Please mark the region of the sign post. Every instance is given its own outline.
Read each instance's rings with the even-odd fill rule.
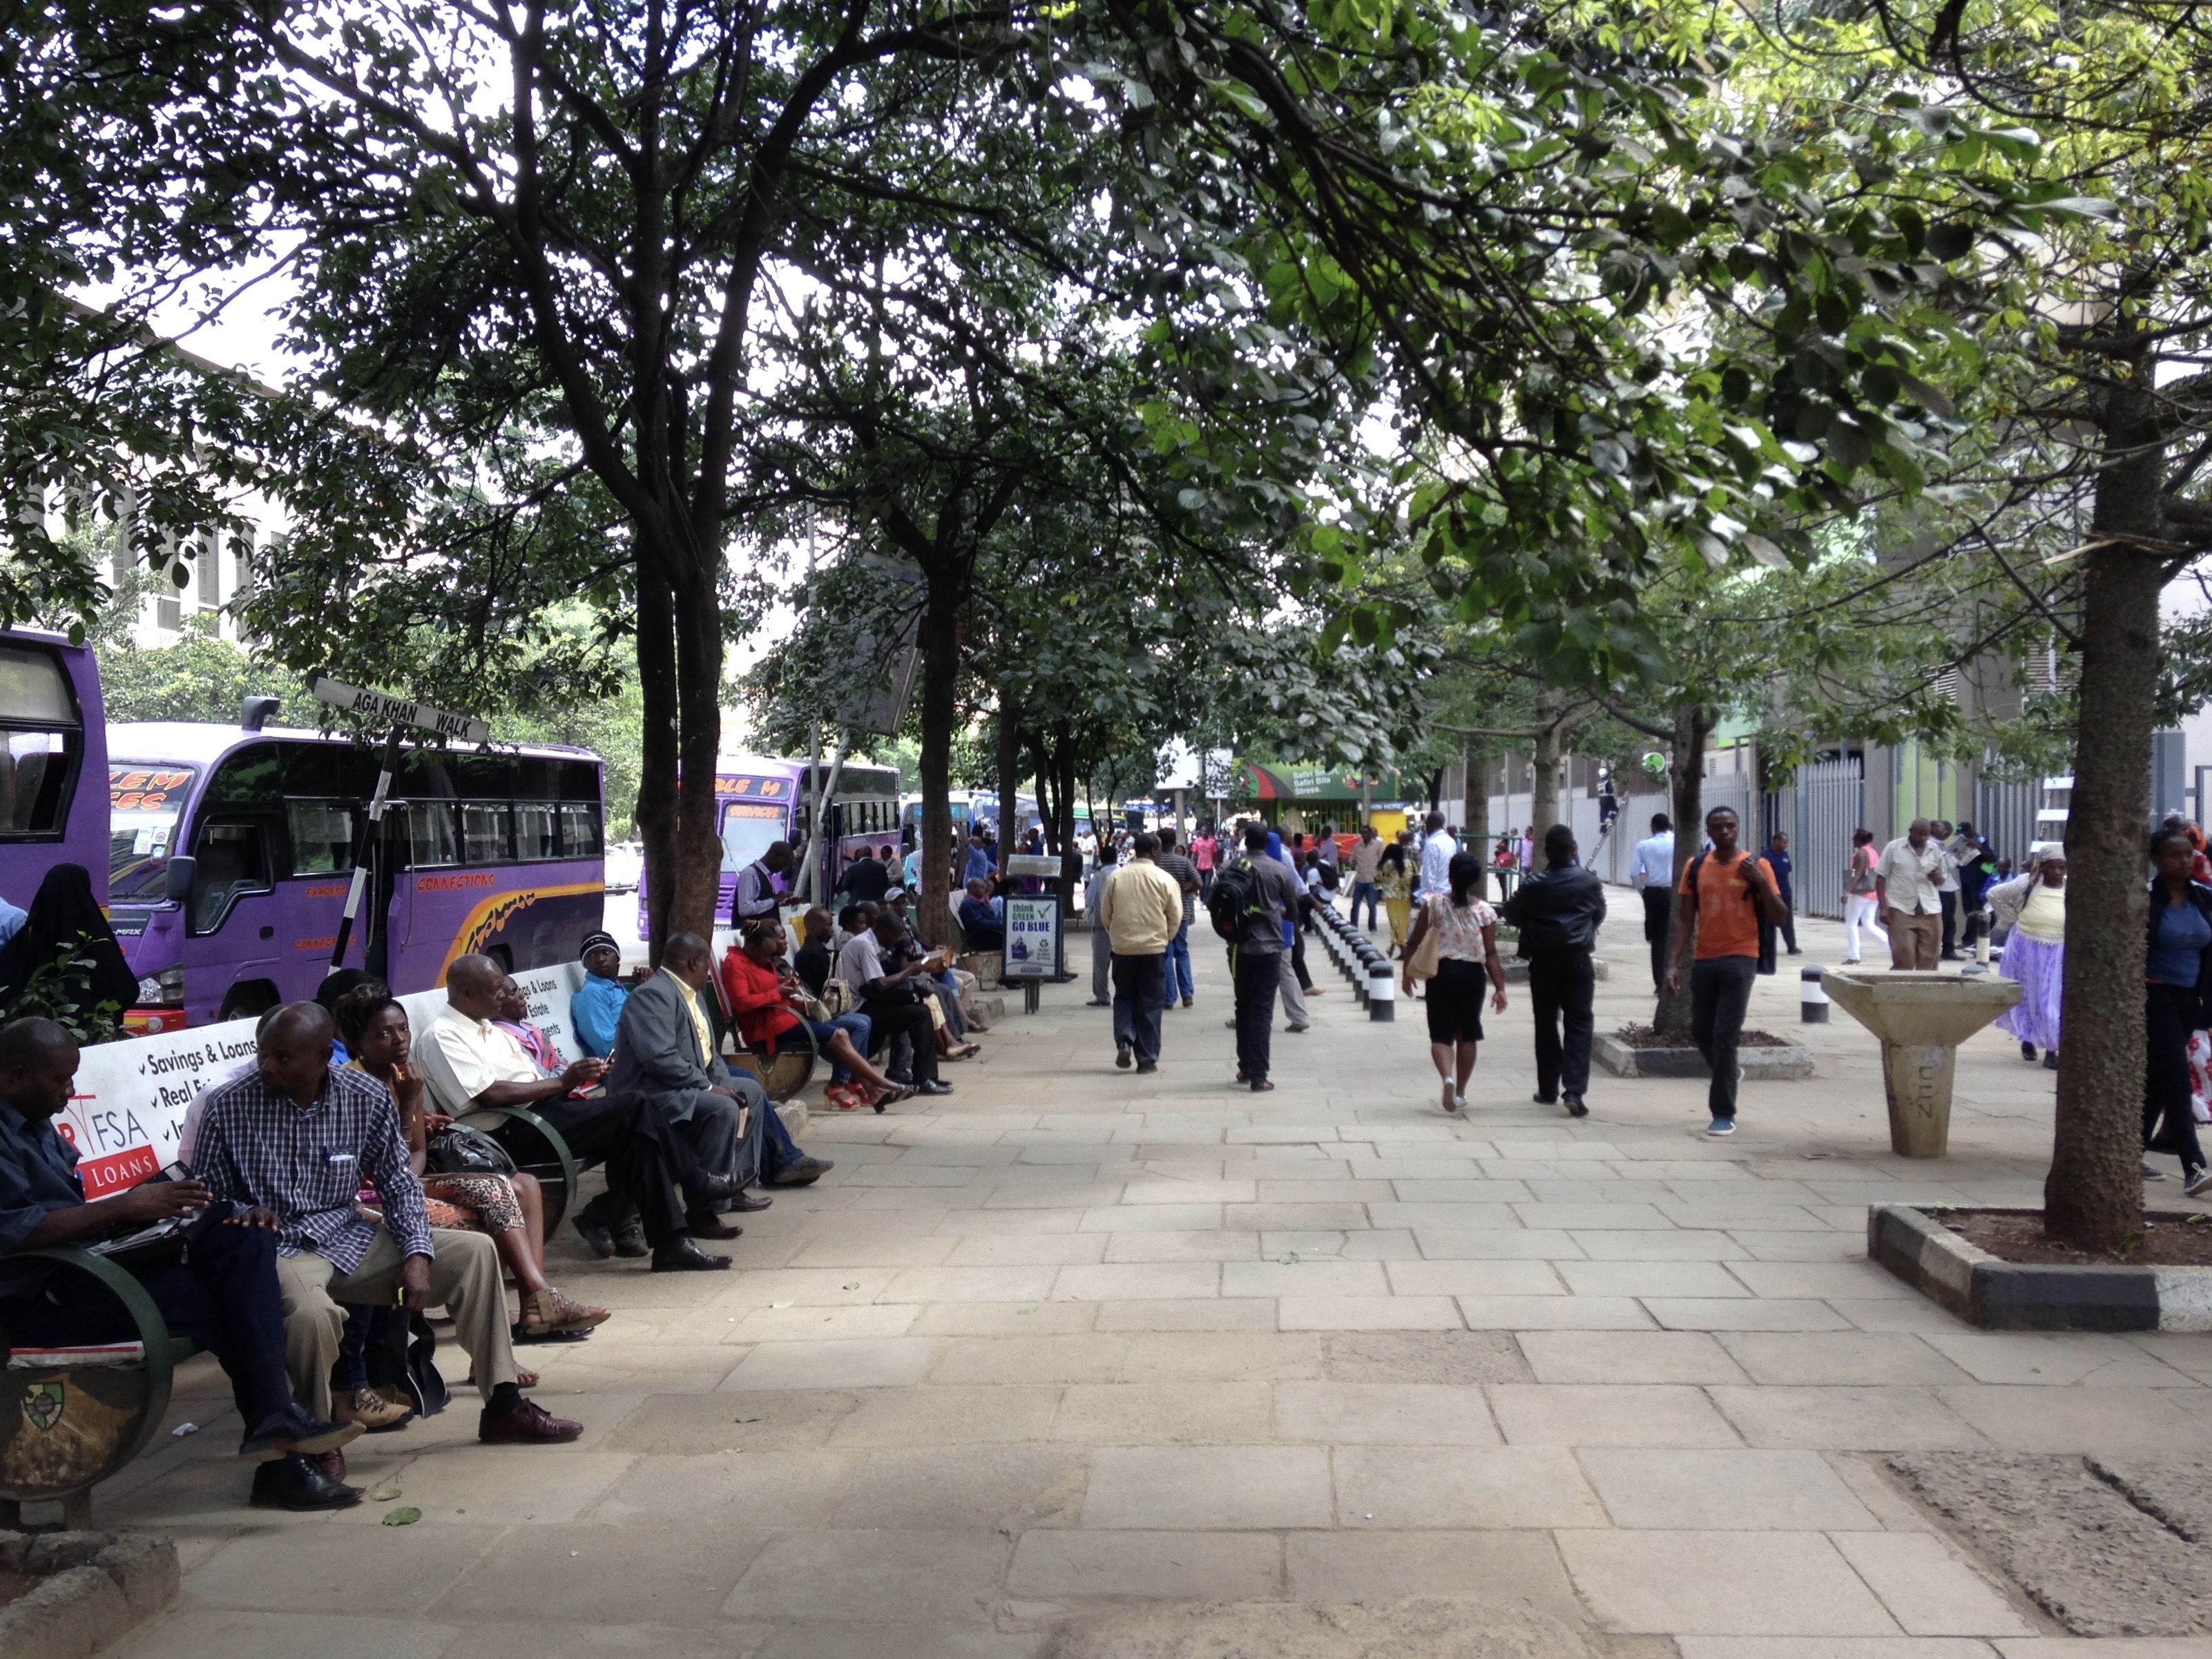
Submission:
[[[1038,894],[1010,894],[1005,896],[1005,951],[1001,979],[1023,981],[1024,1013],[1035,1013],[1040,1006],[1040,983],[1058,975],[1061,955],[1060,912],[1056,895],[1048,892]]]
[[[411,726],[435,732],[457,740],[481,744],[489,740],[488,722],[319,676],[312,686],[314,698],[329,705],[366,714],[391,726],[376,785],[354,848],[350,885],[333,945],[331,969],[341,969],[369,878],[369,850],[376,842],[396,769],[405,727]]]

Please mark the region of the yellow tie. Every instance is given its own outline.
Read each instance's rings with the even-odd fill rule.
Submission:
[[[702,1067],[711,1070],[716,1054],[712,1029],[700,1005],[697,994],[679,981],[679,989],[692,1020],[700,1046]]]

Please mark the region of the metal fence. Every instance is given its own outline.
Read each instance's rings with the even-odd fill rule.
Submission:
[[[2044,795],[2039,781],[2008,782],[1978,781],[1973,823],[1997,855],[2011,857],[2018,866],[2032,842],[2038,840],[2037,813]]]
[[[1839,919],[1842,912],[1841,895],[1846,884],[1852,834],[1863,823],[1864,787],[1860,761],[1855,757],[1800,767],[1793,784],[1765,796],[1764,830],[1768,837],[1778,830],[1790,834],[1796,906],[1798,914]]]

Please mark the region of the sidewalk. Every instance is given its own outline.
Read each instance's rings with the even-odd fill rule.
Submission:
[[[1962,1051],[1950,1158],[1915,1164],[1890,1155],[1874,1041],[1851,1021],[1801,1027],[1796,966],[1840,959],[1840,927],[1808,921],[1802,957],[1756,988],[1752,1024],[1803,1036],[1820,1058],[1812,1081],[1746,1086],[1738,1135],[1708,1140],[1701,1082],[1594,1080],[1586,1121],[1535,1105],[1524,1000],[1492,1021],[1463,1121],[1440,1114],[1417,1003],[1378,1025],[1328,975],[1310,1036],[1275,1036],[1277,1093],[1235,1090],[1222,959],[1200,947],[1198,1007],[1170,1012],[1158,1075],[1116,1073],[1104,1012],[1081,1008],[1088,981],[1047,988],[1040,1015],[1009,1014],[933,1111],[816,1119],[805,1138],[837,1170],[748,1222],[731,1275],[658,1279],[559,1243],[556,1279],[619,1312],[587,1345],[532,1350],[550,1404],[589,1425],[580,1443],[546,1451],[476,1448],[471,1408],[356,1447],[356,1483],[398,1482],[422,1522],[382,1528],[377,1504],[325,1521],[247,1510],[221,1380],[196,1361],[173,1415],[203,1424],[99,1496],[98,1523],[173,1530],[185,1565],[185,1601],[116,1655],[484,1659],[592,1654],[1024,1659],[1051,1652],[1063,1619],[1158,1602],[1449,1600],[1438,1637],[1370,1649],[1340,1620],[1335,1651],[1749,1659],[2051,1659],[2089,1650],[1937,1530],[1871,1453],[1974,1448],[2196,1460],[2212,1406],[2212,1338],[1996,1335],[1968,1329],[1864,1261],[1865,1206],[1886,1199],[2036,1203],[2048,1153],[2053,1079],[1991,1032]],[[1621,902],[1607,930],[1599,1029],[1650,1018],[1640,916]],[[2109,1642],[2100,1656],[2212,1656],[2212,1641]],[[1237,1651],[1274,1652],[1255,1625]]]

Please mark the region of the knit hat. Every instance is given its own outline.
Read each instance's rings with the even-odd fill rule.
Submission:
[[[620,943],[611,933],[603,930],[596,930],[586,935],[580,948],[579,959],[594,949],[602,945],[616,949],[619,953]]]

